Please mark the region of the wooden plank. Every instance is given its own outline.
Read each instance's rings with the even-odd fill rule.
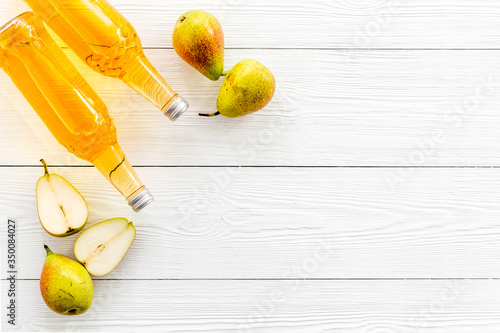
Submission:
[[[133,221],[137,229],[137,238],[126,258],[107,278],[281,278],[290,267],[317,267],[309,277],[324,278],[445,278],[453,277],[474,278],[500,277],[500,268],[497,264],[499,251],[500,180],[496,169],[417,169],[396,187],[385,179],[393,169],[377,168],[327,168],[138,168],[137,172],[157,200],[138,214],[133,213],[119,193],[93,168],[51,168],[52,172],[64,176],[79,189],[87,200],[90,208],[89,226],[104,219],[121,216]],[[19,278],[38,278],[45,254],[42,244],[46,244],[56,251],[72,257],[76,235],[60,239],[50,236],[39,225],[36,209],[35,182],[42,173],[42,166],[35,168],[1,168],[2,188],[0,195],[0,217],[3,222],[9,217],[17,221]],[[5,222],[0,238],[5,239]]]
[[[147,101],[118,80],[100,76],[83,65],[75,56],[71,58],[106,102],[116,123],[120,142],[133,164],[150,166],[159,165],[245,165],[374,166],[407,166],[500,165],[500,155],[493,153],[500,144],[499,94],[500,58],[497,51],[359,51],[354,58],[347,58],[343,52],[324,50],[234,50],[228,55],[227,68],[247,57],[259,59],[273,71],[277,79],[278,93],[265,110],[246,117],[231,119],[221,117],[210,119],[198,117],[197,112],[215,111],[215,103],[221,83],[208,81],[181,60],[173,50],[146,50],[152,61],[169,80],[172,86],[190,102],[191,108],[178,122],[172,123]],[[79,165],[86,164],[66,152],[53,138],[7,76],[0,71],[0,111],[2,118],[0,125],[0,141],[10,143],[1,147],[0,165],[35,165],[42,156],[52,164]]]
[[[40,296],[38,280],[18,281],[18,331],[111,331],[133,332],[138,330],[180,332],[394,332],[448,332],[467,333],[478,329],[482,332],[497,332],[500,324],[500,306],[498,300],[500,281],[288,281],[95,281],[94,304],[85,314],[74,317],[61,316],[48,309]],[[8,327],[2,319],[2,330],[9,331]],[[3,319],[6,310],[2,307]]]
[[[368,1],[350,0],[311,1],[305,2],[297,0],[283,2],[227,0],[198,0],[186,2],[179,0],[138,2],[134,0],[108,0],[135,26],[145,47],[172,47],[171,36],[176,20],[186,11],[200,9],[209,11],[219,19],[223,27],[228,48],[406,48],[498,48],[500,37],[497,27],[498,16],[500,15],[500,2],[493,0],[467,0],[458,2],[449,0],[437,2],[430,0],[416,0],[411,2],[398,0],[372,0]],[[5,22],[21,12],[30,8],[19,0],[2,0],[0,7],[0,22]]]

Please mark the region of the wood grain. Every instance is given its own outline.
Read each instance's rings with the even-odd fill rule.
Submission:
[[[89,202],[90,214],[88,226],[105,219],[122,216],[134,222],[137,229],[137,238],[125,260],[107,278],[119,279],[130,278],[282,278],[285,272],[294,268],[317,267],[307,276],[319,278],[499,278],[498,254],[500,250],[500,208],[496,200],[500,195],[500,182],[497,169],[418,169],[403,182],[394,188],[385,179],[393,169],[375,168],[322,169],[314,168],[138,168],[137,172],[157,200],[138,214],[133,213],[119,193],[93,168],[67,168],[51,168],[52,172],[62,175],[75,185]],[[59,239],[45,233],[38,222],[34,189],[36,179],[43,174],[41,166],[37,168],[4,168],[0,204],[1,218],[14,217],[18,222],[19,278],[38,279],[45,254],[43,244],[49,245],[53,250],[73,257],[73,245],[77,235]],[[4,238],[6,229],[4,225],[0,239]]]
[[[459,2],[448,0],[437,3],[432,0],[403,1],[399,0],[332,0],[326,1],[316,0],[304,2],[299,0],[269,2],[264,0],[251,1],[231,0],[196,0],[187,2],[179,0],[153,0],[142,2],[134,0],[109,0],[137,29],[144,46],[149,47],[172,47],[171,36],[176,20],[186,11],[200,9],[208,11],[218,18],[224,30],[227,48],[420,48],[499,48],[500,34],[496,26],[500,12],[500,2],[493,0],[464,0]],[[0,22],[5,22],[21,12],[30,9],[20,0],[2,0],[0,7]]]
[[[17,299],[18,331],[321,332],[405,333],[424,332],[499,332],[500,323],[500,267],[499,155],[500,59],[500,2],[493,0],[431,1],[368,0],[299,1],[179,0],[109,0],[137,29],[151,61],[174,88],[190,102],[192,108],[175,124],[123,83],[94,74],[66,47],[65,52],[106,102],[118,128],[119,141],[143,181],[157,200],[143,211],[135,215],[118,192],[89,164],[70,155],[58,144],[8,78],[0,71],[0,221],[17,220]],[[52,171],[65,177],[77,187],[89,202],[90,214],[88,226],[108,218],[122,216],[134,221],[138,237],[122,262],[110,275],[95,279],[95,301],[90,311],[79,317],[62,317],[48,310],[39,294],[38,280],[44,259],[43,243],[72,258],[76,235],[61,239],[48,236],[38,223],[34,184],[43,171],[38,159],[45,157]],[[182,61],[172,48],[171,33],[178,16],[191,9],[205,9],[220,19],[226,38],[226,70],[245,58],[255,58],[270,68],[277,78],[278,90],[273,102],[263,111],[240,119],[199,118],[197,112],[212,112],[221,82],[210,82]],[[0,25],[29,8],[20,0],[1,0]],[[2,267],[6,267],[5,249],[6,225],[1,223]],[[9,330],[2,304],[1,331]],[[4,270],[1,295],[8,294]]]
[[[48,309],[39,295],[38,281],[18,281],[19,287],[23,294],[23,302],[19,302],[19,331],[103,331],[118,330],[122,332],[152,331],[171,332],[364,332],[372,333],[389,332],[446,332],[467,333],[478,330],[482,332],[497,332],[500,324],[500,305],[496,296],[500,291],[500,281],[263,281],[131,281],[96,281],[94,302],[90,310],[78,317],[62,317]]]
[[[147,54],[176,90],[190,102],[191,108],[178,122],[172,123],[148,102],[120,81],[100,76],[84,66],[75,56],[71,57],[107,104],[118,128],[119,141],[134,165],[222,165],[395,166],[481,166],[500,165],[500,155],[494,153],[500,142],[498,110],[500,106],[500,58],[497,51],[360,51],[349,61],[341,51],[301,50],[291,53],[286,50],[233,50],[227,57],[228,68],[247,56],[259,59],[273,71],[277,79],[278,93],[265,110],[246,117],[231,119],[221,117],[209,119],[196,116],[198,112],[215,111],[214,104],[222,82],[211,82],[184,63],[172,50],[147,50]],[[42,156],[51,164],[70,165],[87,165],[69,154],[54,139],[7,76],[0,72],[0,112],[6,125],[0,133],[0,141],[10,143],[2,147],[0,165],[35,165]]]

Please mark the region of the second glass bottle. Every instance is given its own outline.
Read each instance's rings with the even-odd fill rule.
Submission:
[[[97,72],[106,76],[119,78],[145,97],[174,122],[188,107],[188,103],[183,100],[167,83],[149,61],[144,54],[141,42],[133,26],[115,9],[106,0],[25,0],[39,17],[89,66]]]

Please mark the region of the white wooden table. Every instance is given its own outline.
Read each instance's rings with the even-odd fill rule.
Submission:
[[[95,168],[67,153],[55,140],[6,75],[0,72],[0,198],[2,275],[2,329],[24,331],[303,332],[500,332],[500,2],[496,0],[331,0],[327,1],[155,0],[109,0],[138,30],[151,61],[192,107],[175,124],[120,81],[100,76],[89,69],[68,49],[64,49],[107,104],[117,126],[120,144],[157,201],[137,215]],[[53,172],[63,175],[81,191],[90,205],[89,225],[121,215],[135,222],[138,237],[122,263],[110,275],[95,279],[95,299],[90,311],[80,316],[64,318],[47,308],[40,295],[38,282],[45,255],[43,244],[72,258],[75,236],[60,239],[49,236],[38,223],[34,184],[43,171],[38,159],[45,158]],[[206,9],[220,20],[226,36],[226,70],[244,58],[257,58],[275,73],[278,91],[270,106],[258,113],[239,119],[197,117],[199,111],[215,111],[215,100],[222,81],[210,82],[181,60],[172,48],[171,33],[178,16],[191,9]],[[7,325],[6,219],[16,219],[18,266],[16,328]],[[0,21],[5,22],[28,8],[21,0],[1,0]]]

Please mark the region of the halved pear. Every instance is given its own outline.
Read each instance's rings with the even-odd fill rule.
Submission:
[[[74,246],[74,252],[76,257],[87,269],[93,275],[98,276],[102,276],[107,274],[114,270],[121,261],[134,241],[136,234],[136,230],[132,223],[124,218],[114,218],[98,223],[83,231],[77,239]]]
[[[43,228],[50,234],[54,236],[61,237],[67,236],[75,233],[81,230],[87,222],[89,212],[87,204],[85,200],[75,187],[70,184],[66,179],[56,174],[49,174],[47,165],[43,159],[41,161],[44,167],[45,173],[37,182],[36,187],[37,207],[39,219]]]

